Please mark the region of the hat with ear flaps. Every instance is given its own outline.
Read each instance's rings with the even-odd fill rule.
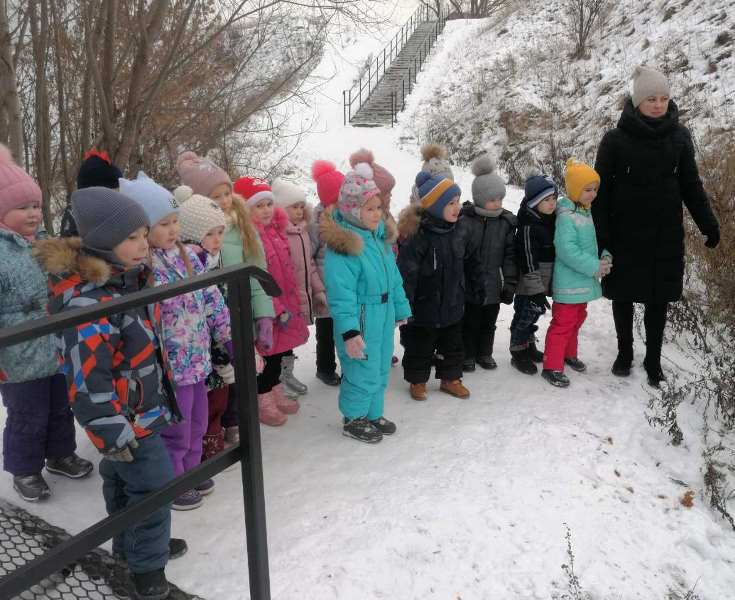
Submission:
[[[383,196],[386,196],[391,193],[396,183],[394,176],[384,167],[375,162],[373,152],[363,148],[353,153],[350,157],[350,164],[353,169],[360,163],[367,163],[371,168],[373,172],[373,180]]]
[[[380,195],[380,191],[377,186],[373,178],[373,171],[368,163],[357,163],[353,170],[347,173],[340,189],[338,203],[338,208],[343,217],[349,222],[359,227],[364,227],[360,217],[360,212],[364,204],[373,197]]]

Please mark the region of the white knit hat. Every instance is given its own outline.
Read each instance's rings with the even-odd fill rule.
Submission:
[[[173,192],[180,206],[179,217],[181,228],[181,239],[186,242],[200,243],[211,230],[218,227],[226,227],[227,222],[225,215],[216,202],[204,196],[194,194],[192,188],[185,186],[180,186]]]
[[[306,194],[299,186],[278,177],[273,183],[271,187],[275,200],[275,205],[285,208],[300,202],[306,202]]]

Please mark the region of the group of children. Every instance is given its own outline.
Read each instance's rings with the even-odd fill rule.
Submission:
[[[37,184],[0,147],[0,243],[5,259],[0,267],[1,327],[122,296],[149,286],[161,286],[229,265],[245,264],[267,269],[283,292],[271,299],[255,279],[250,282],[258,367],[258,400],[261,423],[276,427],[299,410],[298,398],[309,390],[294,376],[294,349],[308,341],[308,325],[316,324],[317,377],[327,385],[338,386],[344,435],[373,444],[397,429],[383,414],[396,327],[400,327],[404,375],[414,400],[425,400],[432,365],[444,392],[463,399],[471,395],[462,382],[463,372],[497,367],[493,356],[494,334],[500,303],[514,304],[510,351],[515,368],[532,375],[543,360],[543,377],[556,386],[569,385],[563,367],[585,370],[577,355],[577,335],[586,315],[586,303],[600,296],[599,278],[611,271],[612,257],[604,250],[600,259],[589,209],[600,183],[591,167],[569,160],[566,177],[567,197],[557,201],[558,187],[548,176],[529,177],[518,218],[502,207],[506,187],[486,154],[473,163],[472,201],[463,205],[443,148],[430,144],[422,149],[424,164],[415,181],[411,201],[396,223],[389,209],[395,178],[364,149],[353,154],[346,174],[327,161],[316,161],[311,169],[319,201],[313,216],[303,189],[281,178],[270,184],[256,177],[232,178],[209,159],[186,151],[178,157],[177,170],[182,185],[171,192],[142,173],[128,180],[104,153],[93,151],[85,157],[63,226],[67,236],[51,240],[41,233],[41,193]],[[211,286],[144,307],[138,307],[0,351],[0,389],[7,411],[3,440],[4,463],[20,496],[33,502],[51,494],[41,468],[73,478],[86,477],[94,466],[76,455],[72,412],[103,457],[100,468],[107,511],[113,514],[239,440],[231,332],[225,287]],[[168,589],[163,568],[175,549],[170,538],[170,512],[166,507],[114,539],[113,552],[127,561],[139,599],[163,598]],[[185,511],[200,506],[216,484],[210,479],[176,499],[172,508]],[[555,298],[544,354],[535,345],[536,322],[548,307],[547,296]]]

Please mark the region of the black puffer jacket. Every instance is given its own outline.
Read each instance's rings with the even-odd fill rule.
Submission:
[[[419,207],[412,206],[405,209],[400,215],[398,228],[401,241],[398,254],[398,266],[403,278],[406,295],[411,305],[414,325],[439,328],[455,324],[463,318],[465,297],[464,265],[466,245],[457,226],[431,216]]]
[[[545,215],[539,212],[534,208],[529,208],[524,197],[519,209],[517,220],[518,224],[515,239],[516,254],[519,271],[519,281],[516,291],[516,295],[530,296],[543,293],[551,296],[551,282],[555,257],[554,237],[555,227],[555,214]]]
[[[600,191],[592,207],[600,251],[607,249],[613,256],[613,270],[602,280],[603,294],[612,300],[661,303],[679,300],[682,292],[684,265],[683,203],[688,209],[700,231],[705,235],[717,233],[719,228],[698,173],[692,140],[688,129],[679,123],[677,105],[671,100],[666,115],[660,119],[647,119],[627,100],[616,128],[606,133],[599,146],[595,168],[601,176]]]
[[[479,305],[497,304],[502,301],[511,302],[518,280],[518,271],[516,263],[514,238],[518,219],[509,211],[505,210],[497,217],[482,216],[473,203],[468,201],[463,206],[457,226],[460,230],[460,236],[467,241],[467,253],[470,258],[465,262],[466,302]]]

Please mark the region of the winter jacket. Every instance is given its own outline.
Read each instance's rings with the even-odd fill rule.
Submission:
[[[515,236],[515,246],[518,266],[520,273],[516,294],[520,296],[530,296],[538,294],[551,295],[551,282],[555,257],[554,240],[555,215],[545,215],[527,206],[525,197],[522,202],[517,216],[518,226]]]
[[[683,286],[684,252],[683,202],[704,236],[719,231],[718,222],[712,211],[698,172],[692,140],[688,129],[679,123],[678,107],[670,100],[668,112],[663,118],[655,120],[644,118],[628,99],[616,128],[606,133],[599,146],[595,167],[601,178],[600,189],[592,209],[600,249],[605,248],[614,256],[612,272],[602,280],[604,296],[613,300],[656,303],[676,301],[680,298]]]
[[[311,237],[308,230],[311,219],[310,207],[305,206],[305,218],[303,222],[295,225],[288,222],[286,228],[287,239],[289,244],[291,257],[295,268],[296,280],[299,285],[300,312],[306,323],[312,324],[314,315],[326,312],[326,292],[314,260]]]
[[[135,438],[144,438],[180,417],[176,403],[171,374],[165,355],[161,350],[161,325],[159,304],[155,304],[128,310],[65,330],[58,337],[70,401],[75,417],[98,450],[103,453],[121,449]],[[143,288],[149,273],[145,267],[116,272],[104,260],[82,253],[80,238],[38,241],[36,251],[40,263],[49,274],[49,312],[53,314],[108,301]]]
[[[396,323],[411,316],[410,306],[404,292],[402,279],[397,267],[391,247],[396,237],[394,231],[387,231],[383,221],[375,232],[356,227],[345,220],[338,209],[323,218],[320,227],[322,238],[327,245],[325,260],[325,282],[330,311],[334,322],[335,340],[342,370],[339,403],[342,414],[349,418],[365,416],[374,420],[382,416],[385,389],[388,383]],[[344,335],[350,336],[360,334],[366,344],[364,360],[356,360],[346,356]]]
[[[327,246],[320,231],[321,216],[326,211],[322,204],[318,204],[314,210],[311,221],[307,227],[312,249],[312,254],[318,275],[321,281],[325,284],[324,264]],[[323,317],[330,317],[328,304],[323,307],[315,307],[314,315],[316,318]]]
[[[259,352],[264,356],[279,354],[303,344],[307,341],[309,333],[301,309],[299,287],[296,278],[294,263],[291,257],[286,232],[288,221],[287,215],[282,208],[275,207],[272,222],[267,226],[254,222],[264,249],[268,271],[282,291],[281,295],[272,299],[276,318],[273,330],[273,346],[269,352]],[[285,323],[282,315],[288,315],[288,319]]]
[[[518,281],[518,272],[514,239],[518,220],[510,211],[505,210],[497,217],[482,216],[476,210],[473,202],[465,202],[457,225],[461,235],[467,242],[467,251],[468,259],[465,264],[465,296],[468,303],[479,305],[498,304],[502,301],[510,302],[515,291]]]
[[[219,289],[215,285],[161,301],[161,307],[163,323],[164,344],[174,375],[176,385],[189,385],[205,380],[212,370],[210,347],[212,339],[224,346],[231,338],[229,310]],[[156,286],[177,282],[189,277],[178,247],[167,250],[156,248],[151,251],[154,282]],[[204,273],[204,268],[194,252],[189,248],[184,246],[192,268],[192,276]]]
[[[434,217],[416,205],[405,208],[399,218],[398,230],[401,240],[397,264],[403,279],[404,288],[413,316],[412,323],[417,326],[433,328],[443,328],[460,321],[464,315],[465,293],[464,270],[465,266],[465,241],[456,225]]]
[[[262,253],[257,257],[245,256],[241,236],[236,226],[232,225],[226,229],[221,250],[222,263],[224,267],[245,263],[249,266],[254,266],[266,270],[266,262]],[[254,319],[269,317],[275,317],[271,298],[264,291],[259,281],[250,277],[252,311]]]
[[[600,261],[594,224],[590,210],[577,205],[567,198],[561,198],[557,204],[554,243],[556,256],[553,272],[553,298],[555,302],[570,304],[586,303],[600,298],[602,294],[599,280],[596,275],[600,267]]]
[[[0,299],[0,328],[4,329],[26,321],[45,317],[48,298],[47,278],[40,266],[33,256],[31,243],[22,236],[9,230],[0,227]],[[14,345],[0,349],[0,382],[20,383],[49,376],[58,371],[58,361],[54,336],[47,335]]]

